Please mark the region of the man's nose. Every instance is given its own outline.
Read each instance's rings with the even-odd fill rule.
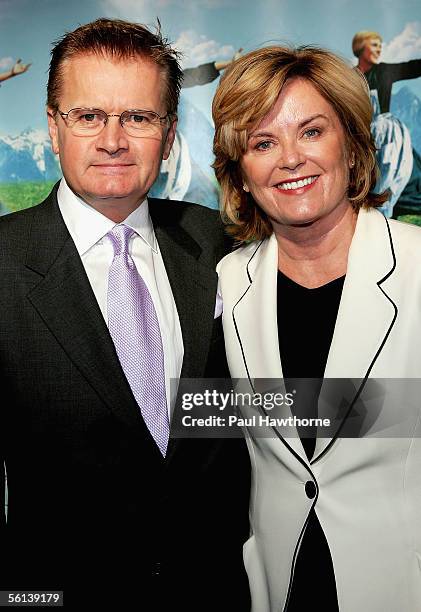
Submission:
[[[96,148],[99,150],[103,150],[111,155],[116,153],[121,150],[127,150],[129,147],[129,143],[125,132],[121,125],[119,116],[111,116],[98,136],[96,142]]]

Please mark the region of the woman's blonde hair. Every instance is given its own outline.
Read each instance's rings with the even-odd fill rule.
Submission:
[[[369,39],[374,39],[382,41],[382,38],[380,34],[374,31],[368,31],[364,30],[356,33],[353,38],[352,43],[352,50],[355,57],[359,58],[359,57],[364,49],[366,41]]]
[[[269,112],[274,105],[286,81],[294,77],[301,77],[309,81],[333,107],[343,127],[349,156],[353,158],[354,164],[350,171],[348,196],[354,208],[380,206],[387,198],[387,194],[370,194],[377,180],[376,152],[370,129],[372,110],[367,85],[363,75],[346,64],[344,60],[326,50],[308,46],[295,49],[281,46],[272,46],[249,52],[231,65],[221,80],[214,99],[212,109],[215,128],[214,147],[215,161],[213,165],[217,179],[221,187],[221,209],[225,221],[231,224],[229,231],[239,241],[264,238],[272,233],[272,227],[266,215],[255,202],[250,194],[244,191],[240,162],[242,156],[246,152],[249,133]]]

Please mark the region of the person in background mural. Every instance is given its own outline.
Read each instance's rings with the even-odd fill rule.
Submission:
[[[421,157],[412,147],[409,131],[405,125],[390,112],[391,95],[393,83],[397,81],[416,78],[421,76],[421,59],[398,63],[389,63],[379,62],[382,48],[382,38],[379,33],[372,31],[359,31],[353,36],[352,47],[353,53],[358,60],[357,68],[364,74],[370,89],[374,115],[372,125],[373,136],[378,150],[377,159],[380,170],[380,176],[376,188],[379,193],[386,189],[390,189],[390,197],[382,209],[386,216],[392,216],[395,204],[399,201],[396,212],[401,207],[407,210],[421,212]]]
[[[241,47],[230,60],[210,62],[191,68],[184,69],[183,74],[182,88],[189,88],[198,85],[204,85],[210,83],[220,76],[220,72],[225,69],[234,61],[239,58],[243,50]]]
[[[150,192],[152,196],[162,198],[183,199],[196,202],[211,207],[217,207],[218,197],[217,189],[205,173],[208,165],[209,170],[212,162],[211,148],[209,145],[209,156],[200,164],[192,151],[193,139],[191,122],[195,124],[194,129],[200,129],[196,122],[202,118],[197,116],[194,108],[185,98],[181,97],[178,112],[178,128],[172,150],[168,159],[163,161],[159,175]],[[205,63],[195,67],[184,69],[181,87],[185,89],[210,83],[217,79],[221,72],[241,55],[242,47],[235,54],[232,59]],[[201,126],[206,130],[206,125]],[[202,137],[206,139],[206,133]]]
[[[27,71],[31,65],[30,63],[28,64],[22,64],[22,60],[18,59],[10,70],[0,74],[0,83],[11,78],[23,73]]]

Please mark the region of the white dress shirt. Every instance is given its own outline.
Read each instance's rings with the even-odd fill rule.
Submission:
[[[176,397],[177,389],[175,384],[170,385],[171,379],[180,379],[184,350],[181,329],[175,302],[149,214],[148,202],[146,198],[123,222],[137,233],[130,239],[129,250],[137,269],[147,286],[153,300],[159,323],[163,345],[166,393],[169,417],[172,413]],[[107,305],[108,275],[114,254],[112,243],[105,235],[117,224],[103,215],[87,204],[71,190],[64,179],[62,179],[57,194],[59,208],[67,228],[76,246],[96,298],[107,325]]]

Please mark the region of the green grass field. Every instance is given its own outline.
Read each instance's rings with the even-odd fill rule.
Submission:
[[[416,225],[421,226],[421,215],[403,215],[398,217],[398,220]]]
[[[0,201],[6,208],[9,212],[13,212],[28,208],[42,201],[48,194],[51,190],[55,182],[46,182],[40,181],[38,182],[6,183],[0,183]]]
[[[37,182],[5,183],[0,182],[0,203],[4,204],[8,211],[13,212],[28,208],[42,201],[52,189],[54,182],[44,182],[41,181]],[[421,226],[421,215],[403,215],[398,217],[399,220]]]

